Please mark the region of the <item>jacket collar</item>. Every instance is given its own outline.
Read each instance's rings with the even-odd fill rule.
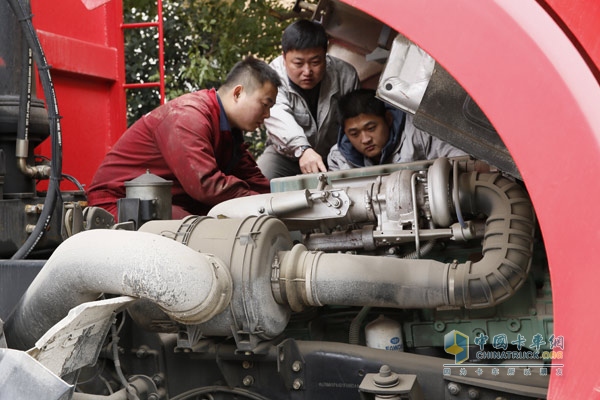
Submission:
[[[406,120],[406,116],[404,112],[396,108],[390,107],[386,107],[387,111],[392,112],[393,120],[388,141],[382,150],[382,154],[378,163],[374,164],[373,161],[364,156],[357,150],[354,147],[344,133],[342,127],[339,128],[337,145],[339,150],[349,163],[356,167],[362,167],[371,165],[380,165],[392,162],[394,154],[396,154],[402,143],[404,126]]]
[[[219,123],[220,131],[231,131],[231,128],[229,122],[219,95],[216,92],[216,95],[220,111],[219,118]]]

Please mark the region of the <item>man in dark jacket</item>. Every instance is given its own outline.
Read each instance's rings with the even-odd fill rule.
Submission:
[[[332,147],[328,157],[329,170],[339,170],[376,165],[409,162],[421,160],[429,160],[441,157],[453,157],[466,155],[466,153],[435,137],[415,127],[412,122],[412,115],[405,113],[400,110],[386,106],[383,102],[375,97],[375,90],[360,89],[349,93],[341,98],[338,105],[340,121],[340,129],[337,144]]]
[[[97,171],[87,192],[89,205],[102,207],[117,217],[117,200],[125,197],[125,182],[132,180],[147,171],[164,179],[172,181],[172,218],[179,219],[191,214],[204,216],[212,206],[232,198],[269,192],[269,182],[261,173],[243,141],[243,131],[252,131],[263,124],[276,100],[278,87],[281,83],[277,73],[263,61],[248,57],[234,66],[223,85],[218,89],[203,90],[183,95],[157,108],[140,119],[127,130],[108,153]]]

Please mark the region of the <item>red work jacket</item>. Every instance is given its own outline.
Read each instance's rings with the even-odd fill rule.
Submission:
[[[125,182],[132,180],[149,170],[153,174],[173,182],[172,190],[173,218],[177,219],[189,214],[204,215],[215,205],[228,199],[269,192],[269,181],[263,176],[243,141],[242,132],[238,130],[231,131],[215,90],[211,89],[187,94],[170,101],[142,117],[127,130],[108,153],[98,169],[87,192],[89,205],[103,207],[116,216],[117,212],[116,201],[125,197]]]

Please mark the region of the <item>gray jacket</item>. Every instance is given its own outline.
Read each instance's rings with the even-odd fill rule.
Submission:
[[[344,61],[331,56],[327,55],[326,72],[321,84],[318,106],[317,121],[311,116],[308,106],[302,96],[291,87],[282,56],[278,57],[269,64],[275,69],[281,78],[282,84],[279,88],[276,103],[271,109],[269,118],[265,120],[269,142],[277,152],[292,158],[298,158],[300,146],[309,145],[326,160],[329,150],[336,143],[339,125],[338,121],[337,100],[343,95],[359,87],[358,75],[354,67]]]
[[[397,110],[393,110],[394,118],[388,142],[384,148],[382,156],[378,163],[374,163],[370,158],[364,156],[355,149],[341,129],[339,135],[337,144],[331,148],[328,158],[328,167],[329,171],[341,170],[376,165],[408,162],[435,159],[441,157],[454,157],[466,155],[467,153],[415,127],[413,123],[413,115]]]

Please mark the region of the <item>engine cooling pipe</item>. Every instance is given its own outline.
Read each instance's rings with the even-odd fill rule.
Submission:
[[[279,282],[273,289],[276,300],[289,305],[295,311],[300,311],[307,306],[342,305],[405,308],[431,308],[443,306],[463,306],[467,308],[478,308],[491,307],[509,298],[525,281],[531,264],[535,218],[531,203],[524,190],[520,186],[498,174],[482,174],[474,172],[461,175],[459,182],[460,206],[464,212],[487,215],[481,260],[477,262],[453,263],[448,264],[432,260],[412,260],[307,251],[303,244],[298,244],[290,251],[280,253],[281,264]]]
[[[36,341],[50,328],[68,314],[69,309],[85,302],[96,300],[103,294],[126,295],[150,300],[173,320],[187,324],[197,324],[208,320],[223,311],[230,302],[232,294],[232,280],[228,269],[221,260],[211,255],[199,253],[186,246],[164,237],[150,233],[115,230],[91,230],[76,234],[65,241],[57,248],[30,286],[5,324],[5,333],[9,347],[26,350],[34,346]]]

